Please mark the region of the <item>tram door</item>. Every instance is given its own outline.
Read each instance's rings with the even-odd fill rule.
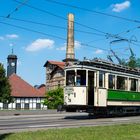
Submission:
[[[92,71],[88,71],[88,105],[94,105],[94,72]]]

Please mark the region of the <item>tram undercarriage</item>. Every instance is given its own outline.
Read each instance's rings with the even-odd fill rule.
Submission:
[[[88,115],[99,116],[114,116],[129,115],[136,115],[140,114],[140,107],[138,106],[128,107],[130,106],[114,106],[100,107],[96,107],[92,105],[77,105],[79,106],[75,105],[77,106],[73,105],[65,105],[64,108],[66,111],[67,112],[86,112],[90,114]]]

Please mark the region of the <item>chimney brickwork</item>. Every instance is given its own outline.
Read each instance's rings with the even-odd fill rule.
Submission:
[[[67,38],[67,42],[66,55],[66,59],[63,61],[67,62],[71,61],[75,61],[74,45],[74,15],[70,13],[68,15],[68,23]]]

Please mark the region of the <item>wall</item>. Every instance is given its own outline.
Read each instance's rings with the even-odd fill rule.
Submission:
[[[32,110],[41,109],[47,109],[47,106],[44,106],[42,103],[44,99],[42,98],[38,98],[32,97],[34,98],[14,98],[14,103],[11,103],[7,105],[7,104],[0,103],[0,109],[10,109],[8,110],[17,109],[34,109]]]
[[[47,64],[49,65],[46,67],[46,84],[47,92],[49,90],[53,90],[59,87],[63,87],[64,85],[64,70],[60,68],[55,68],[57,67],[51,64]]]

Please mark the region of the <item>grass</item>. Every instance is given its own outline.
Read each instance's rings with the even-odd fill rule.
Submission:
[[[140,124],[125,124],[121,125],[106,126],[90,127],[73,128],[57,129],[53,129],[36,131],[32,132],[33,131],[19,133],[15,133],[2,135],[0,136],[0,140],[140,140]]]

